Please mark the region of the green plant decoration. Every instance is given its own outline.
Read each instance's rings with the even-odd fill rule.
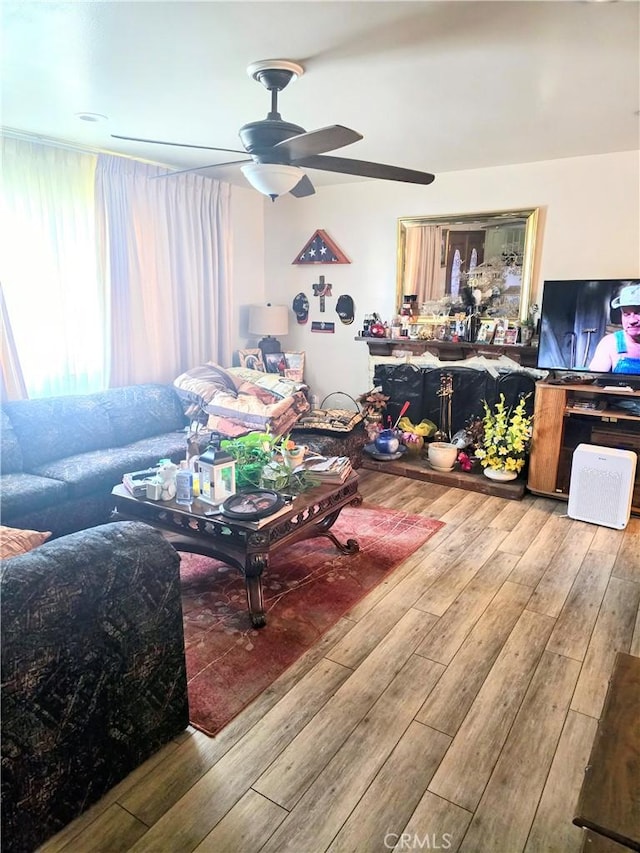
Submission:
[[[233,439],[226,439],[221,442],[221,448],[230,453],[236,461],[236,485],[238,490],[245,488],[267,488],[277,491],[285,491],[291,494],[298,494],[318,485],[320,480],[304,469],[291,470],[281,457],[281,450],[286,447],[289,440],[288,436],[281,438],[268,433],[253,432]]]
[[[526,395],[522,397],[515,408],[507,410],[505,403],[505,397],[502,393],[494,411],[483,401],[485,415],[483,419],[484,433],[481,445],[475,452],[483,468],[520,472],[525,464],[532,434],[532,419],[525,412]]]

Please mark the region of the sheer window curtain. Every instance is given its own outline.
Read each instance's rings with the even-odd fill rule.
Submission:
[[[230,229],[230,186],[193,174],[154,178],[165,174],[165,170],[135,161],[108,155],[99,155],[96,174],[96,207],[99,251],[103,261],[110,300],[110,384],[116,386],[150,381],[169,382],[184,370],[207,361],[230,364],[233,345],[231,338],[232,306],[230,291],[231,260]]]
[[[6,308],[3,289],[0,284],[0,334],[1,352],[0,375],[0,398],[4,400],[26,399],[28,395],[11,325]]]
[[[2,137],[2,250],[0,254],[0,276],[14,345],[10,351],[3,345],[3,375],[24,376],[24,385],[7,383],[4,390],[13,396],[27,395],[34,397],[73,393],[85,393],[105,386],[104,316],[105,292],[97,267],[94,225],[94,181],[96,156],[8,137]],[[16,367],[16,352],[20,362]]]

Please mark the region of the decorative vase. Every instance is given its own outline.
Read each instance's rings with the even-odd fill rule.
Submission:
[[[376,438],[381,430],[382,418],[382,414],[370,414],[365,416],[364,421],[365,429],[370,443],[374,443]]]
[[[419,456],[423,450],[424,444],[424,438],[421,436],[416,434],[413,435],[411,440],[405,441],[405,445],[407,453],[413,456]]]
[[[453,470],[458,454],[458,447],[454,444],[448,442],[434,441],[428,445],[428,459],[430,464],[435,470],[447,472]]]
[[[391,455],[397,452],[399,447],[399,440],[395,430],[391,429],[387,429],[380,431],[375,439],[375,444],[376,450],[380,453]]]
[[[484,467],[484,475],[488,478],[493,480],[502,482],[511,481],[517,478],[517,472],[513,471],[508,471],[504,469],[495,469],[488,467]]]

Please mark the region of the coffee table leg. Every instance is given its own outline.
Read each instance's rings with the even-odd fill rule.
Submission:
[[[342,553],[351,555],[359,552],[359,543],[354,539],[349,539],[344,543],[340,542],[335,535],[330,529],[333,525],[340,513],[340,508],[323,519],[315,525],[313,535],[326,537],[330,539],[338,550]]]
[[[264,610],[264,605],[262,585],[262,573],[267,566],[267,556],[262,554],[257,555],[252,555],[247,558],[245,569],[245,581],[247,600],[249,613],[253,627],[260,628],[266,626],[266,616]]]

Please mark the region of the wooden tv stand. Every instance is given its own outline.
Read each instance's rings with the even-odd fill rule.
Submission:
[[[607,388],[586,384],[552,384],[540,381],[536,385],[532,444],[529,462],[528,489],[536,494],[568,500],[573,450],[581,443],[632,450],[640,455],[640,416],[624,410],[614,408],[615,401],[630,400],[640,401],[640,391],[625,391],[618,388]],[[640,516],[640,463],[637,468],[632,503],[632,513]]]

